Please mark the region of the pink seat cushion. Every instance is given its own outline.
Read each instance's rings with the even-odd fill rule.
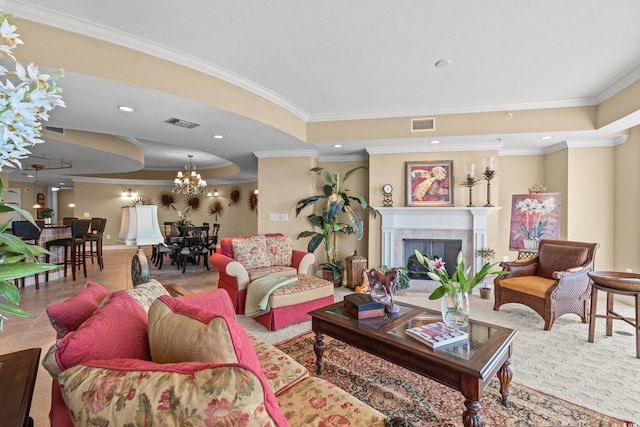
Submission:
[[[147,314],[133,299],[125,290],[113,293],[106,303],[101,307],[75,331],[68,333],[58,344],[55,356],[58,366],[64,370],[86,361],[96,359],[133,358],[150,360],[147,330]]]
[[[56,331],[59,339],[70,332],[78,329],[80,325],[94,313],[101,302],[111,293],[108,289],[97,283],[87,280],[86,287],[80,290],[74,295],[61,303],[48,305],[46,311],[52,326]]]

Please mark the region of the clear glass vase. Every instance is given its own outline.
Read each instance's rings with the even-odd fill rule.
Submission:
[[[443,322],[449,326],[458,329],[463,329],[468,325],[470,312],[470,301],[468,292],[461,293],[457,292],[453,297],[447,294],[444,295],[441,300],[441,305]]]

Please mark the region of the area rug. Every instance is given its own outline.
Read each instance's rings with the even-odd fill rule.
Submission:
[[[411,422],[413,426],[446,427],[462,426],[462,413],[464,409],[464,399],[459,392],[337,340],[324,336],[323,377],[389,417],[400,416]],[[494,379],[485,390],[481,410],[485,426],[565,426],[632,427],[633,423],[608,416],[518,384],[512,381],[510,385],[509,407],[505,408],[501,403],[498,380]],[[314,346],[315,339],[312,331],[275,345],[306,367],[313,376],[316,372]]]

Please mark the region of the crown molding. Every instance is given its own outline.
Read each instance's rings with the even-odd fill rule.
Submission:
[[[318,160],[318,154],[316,150],[286,150],[282,151],[261,151],[252,153],[258,158],[267,158],[290,157],[312,157]]]
[[[398,154],[405,153],[428,152],[440,152],[463,151],[480,151],[499,150],[505,144],[496,142],[478,143],[448,143],[432,144],[425,142],[424,146],[420,147],[412,146],[395,146],[389,145],[382,147],[368,147],[364,149],[370,154]]]

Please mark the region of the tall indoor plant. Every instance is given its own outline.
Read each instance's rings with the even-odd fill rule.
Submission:
[[[18,289],[13,280],[47,271],[57,267],[57,265],[38,262],[38,257],[48,252],[39,246],[26,244],[22,239],[6,231],[13,221],[9,219],[0,226],[0,331],[2,330],[3,322],[6,318],[3,313],[11,314],[24,317],[34,317],[19,307],[20,294]],[[6,201],[0,201],[0,213],[15,211],[36,225],[30,213]],[[4,184],[0,178],[0,200],[4,195]],[[35,261],[33,262],[22,262],[24,261]]]
[[[320,266],[332,272],[334,280],[338,280],[344,270],[344,265],[339,257],[339,239],[341,235],[355,235],[359,241],[363,236],[363,221],[354,208],[354,204],[364,212],[370,211],[375,219],[377,212],[368,203],[362,194],[354,190],[344,188],[343,184],[356,172],[360,170],[368,170],[363,165],[345,172],[343,179],[338,172],[331,173],[320,167],[310,169],[324,179],[323,193],[303,199],[297,202],[296,209],[296,217],[307,207],[315,205],[317,201],[322,201],[321,213],[311,213],[307,217],[311,224],[320,230],[302,231],[297,238],[310,238],[307,250],[313,253],[322,243],[328,260]],[[342,217],[348,218],[351,224],[343,222]]]

